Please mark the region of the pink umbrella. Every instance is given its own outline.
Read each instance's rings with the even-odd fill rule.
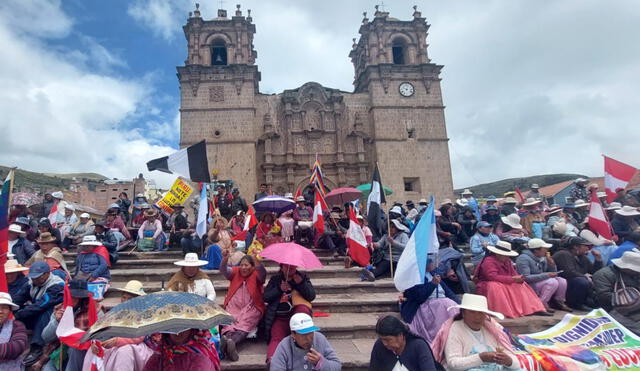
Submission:
[[[334,205],[342,205],[349,202],[359,199],[362,195],[362,191],[355,188],[346,187],[342,188],[337,188],[326,194],[325,199],[327,203]]]
[[[315,255],[314,253],[305,247],[295,243],[289,242],[287,243],[282,243],[272,244],[258,254],[262,257],[283,264],[291,265],[307,269],[321,268],[323,266],[319,259]]]

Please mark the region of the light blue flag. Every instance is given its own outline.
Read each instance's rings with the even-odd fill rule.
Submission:
[[[424,283],[428,254],[437,254],[439,247],[436,231],[436,226],[434,208],[435,200],[432,195],[429,202],[429,206],[421,218],[402,253],[395,269],[394,282],[395,286],[398,291],[404,291],[416,285]]]
[[[202,188],[200,194],[199,206],[197,218],[196,230],[196,234],[201,238],[206,234],[207,226],[207,219],[208,207],[206,187],[203,183],[201,186]]]

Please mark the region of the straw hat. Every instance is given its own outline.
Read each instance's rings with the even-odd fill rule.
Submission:
[[[473,192],[469,190],[471,189],[463,189],[465,190],[461,193],[464,197],[464,195],[472,195],[473,193]]]
[[[396,228],[401,231],[409,233],[409,229],[406,226],[396,219],[392,219],[391,221]]]
[[[441,202],[440,206],[449,205],[453,204],[452,203],[451,199],[447,199],[449,198],[445,199]]]
[[[503,197],[510,197],[515,196],[515,191],[508,191],[503,194]]]
[[[616,213],[623,216],[636,216],[640,215],[640,212],[635,207],[624,205],[621,209],[615,210],[615,214]]]
[[[98,241],[95,235],[88,235],[83,237],[82,242],[78,245],[81,246],[100,246],[103,244],[99,241]]]
[[[305,200],[304,196],[299,196],[296,198],[296,202],[304,202]]]
[[[517,214],[513,213],[501,218],[501,221],[512,228],[517,229],[521,229],[523,228],[521,224],[520,223],[521,219]]]
[[[561,220],[560,220],[556,222],[555,222],[552,227],[553,232],[557,233],[561,235],[565,235],[568,229],[568,227],[565,221]]]
[[[515,198],[511,197],[506,197],[503,202],[503,204],[517,204],[517,200]]]
[[[68,203],[64,206],[64,210],[65,209],[69,210],[74,211],[76,210],[74,205],[69,203]]]
[[[19,306],[13,303],[10,293],[0,292],[0,305],[8,305],[14,311],[20,308],[19,307]]]
[[[505,241],[499,241],[494,245],[496,246],[487,246],[486,249],[496,254],[500,255],[513,257],[519,255],[517,252],[512,250],[511,244]]]
[[[393,213],[401,215],[402,214],[402,210],[400,206],[393,206],[389,211],[389,213]]]
[[[80,218],[90,219],[88,218],[90,218],[90,214],[86,213],[82,213],[80,216]]]
[[[422,198],[423,199],[420,199],[418,203],[421,204],[428,204],[428,201],[426,199]]]
[[[43,232],[43,234],[42,232],[37,240],[36,238],[36,242],[39,244],[46,243],[51,243],[56,241],[56,238],[53,236],[48,232]]]
[[[545,242],[544,240],[537,238],[533,238],[528,241],[527,246],[528,249],[548,248],[550,248],[554,245]]]
[[[536,205],[540,203],[541,203],[541,201],[537,199],[533,198],[527,198],[525,202],[521,205],[526,206],[531,206]]]
[[[21,235],[25,235],[27,233],[23,231],[22,230],[20,226],[20,225],[15,224],[11,224],[8,229],[9,232],[13,232]]]
[[[558,206],[559,207],[554,207],[550,208],[547,212],[547,215],[552,215],[557,213],[563,210],[562,209],[562,208]]]
[[[136,280],[130,280],[132,281],[128,281],[124,288],[119,288],[116,290],[123,292],[129,293],[137,296],[141,296],[146,295],[146,294],[143,288],[143,284],[140,281]]]
[[[607,208],[604,209],[607,210],[618,210],[622,208],[622,207],[621,203],[617,202],[611,202]]]
[[[153,209],[148,209],[144,211],[144,216],[147,217],[156,216],[156,211]]]
[[[27,271],[30,269],[27,267],[23,266],[19,264],[17,260],[13,259],[10,259],[6,261],[5,266],[5,273],[11,273],[18,272]]]
[[[579,199],[577,200],[576,200],[574,204],[575,208],[581,208],[590,206],[590,203],[587,203],[586,201]]]
[[[185,259],[175,262],[174,261],[174,265],[191,267],[198,267],[203,266],[208,264],[208,261],[203,260],[199,260],[199,259],[196,253],[187,253],[184,258]]]
[[[611,262],[619,268],[622,269],[627,269],[635,271],[640,273],[640,254],[636,252],[632,251],[626,251],[621,257],[616,259],[612,259]]]
[[[455,308],[468,310],[472,311],[481,312],[488,314],[502,320],[504,319],[504,315],[498,312],[489,311],[486,297],[480,295],[470,294],[467,293],[462,296],[461,304],[448,308],[448,310]]]

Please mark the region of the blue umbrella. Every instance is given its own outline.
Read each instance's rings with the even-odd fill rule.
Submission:
[[[254,208],[257,213],[264,212],[271,212],[279,214],[289,210],[295,209],[296,203],[292,200],[284,197],[278,196],[266,196],[256,201],[252,204]]]
[[[182,292],[160,292],[134,298],[116,306],[95,322],[83,338],[82,341],[94,339],[103,341],[115,337],[135,338],[161,332],[176,334],[188,329],[209,329],[219,325],[230,324],[234,322],[233,317],[212,301],[204,297],[194,294]]]

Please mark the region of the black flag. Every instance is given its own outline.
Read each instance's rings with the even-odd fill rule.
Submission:
[[[192,181],[196,182],[211,183],[209,172],[206,148],[206,143],[204,140],[200,142],[167,156],[155,159],[146,163],[149,171],[156,170],[169,173],[175,173],[186,177]]]
[[[378,167],[376,163],[371,184],[371,189],[367,201],[367,218],[369,226],[372,230],[375,239],[378,239],[386,233],[386,224],[383,215],[381,203],[386,203],[386,200]]]

